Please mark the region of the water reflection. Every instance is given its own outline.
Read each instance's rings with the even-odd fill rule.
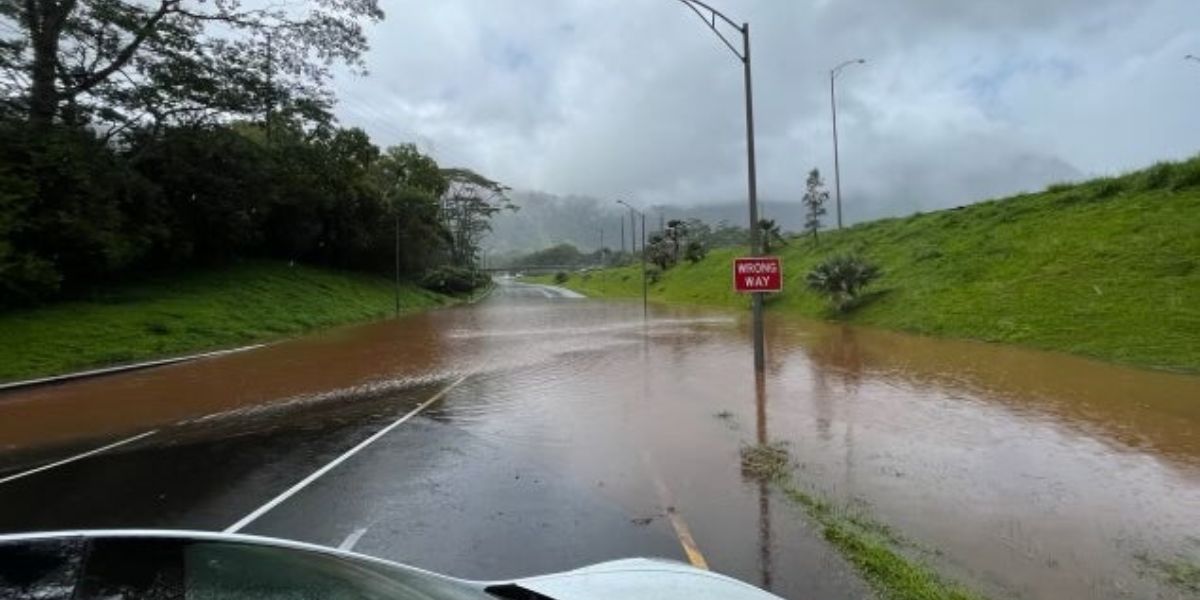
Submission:
[[[773,590],[773,577],[771,511],[768,481],[760,479],[758,483],[758,498],[759,520],[758,528],[759,542],[759,561],[761,577],[760,582],[762,587],[768,590]],[[755,376],[756,438],[757,444],[762,445],[769,443],[766,377],[764,373],[758,372]]]

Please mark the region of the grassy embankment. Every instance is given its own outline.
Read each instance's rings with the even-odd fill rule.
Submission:
[[[1183,163],[1166,163],[1120,177],[1051,186],[1046,191],[979,203],[963,208],[864,223],[839,232],[822,232],[819,245],[808,238],[791,240],[780,251],[785,267],[785,291],[769,301],[771,310],[812,317],[829,318],[925,334],[1027,345],[1142,366],[1194,372],[1200,371],[1200,189],[1199,157]],[[744,251],[727,248],[715,250],[701,263],[676,265],[651,286],[652,299],[658,301],[744,308],[748,302],[731,291],[730,260]],[[856,252],[881,265],[884,274],[858,308],[845,315],[832,315],[823,299],[804,289],[804,274],[826,256]],[[564,286],[594,297],[640,297],[638,265],[571,276]]]
[[[40,308],[0,313],[0,381],[23,379],[101,366],[251,343],[300,333],[335,324],[387,317],[394,311],[394,290],[390,279],[264,261],[248,263],[221,270],[202,271],[109,288],[87,302],[65,302]],[[452,302],[450,298],[405,283],[401,298],[403,311],[413,312]]]

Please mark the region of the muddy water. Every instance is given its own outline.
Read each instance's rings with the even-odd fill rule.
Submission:
[[[659,307],[643,325],[640,304],[536,299],[504,289],[496,299],[481,305],[349,328],[235,355],[134,374],[0,396],[0,463],[17,464],[86,442],[217,415],[233,418],[270,407],[344,401],[466,373],[471,393],[448,402],[432,414],[618,501],[634,516],[654,517],[666,505],[688,516],[698,544],[721,569],[781,590],[811,589],[785,582],[812,553],[800,540],[802,515],[756,484],[739,479],[738,447],[761,440],[786,440],[799,464],[797,477],[815,490],[865,511],[923,546],[940,550],[943,568],[997,596],[1064,598],[1186,597],[1148,572],[1138,556],[1200,560],[1200,378],[1130,369],[1049,353],[770,318],[768,373],[759,386],[752,377],[745,323],[734,313]],[[649,488],[639,474],[652,473]]]

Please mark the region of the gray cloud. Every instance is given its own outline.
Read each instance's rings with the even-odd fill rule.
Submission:
[[[1192,0],[1004,0],[712,1],[733,17],[749,21],[752,26],[761,196],[783,201],[799,198],[807,169],[818,166],[832,180],[827,69],[843,59],[864,56],[870,63],[846,71],[838,83],[844,190],[850,221],[927,210],[1043,186],[1054,181],[1131,169],[1157,160],[1190,156],[1200,144],[1200,65],[1180,60],[1189,52],[1200,53],[1200,4]],[[746,193],[740,65],[697,18],[673,0],[442,0],[436,2],[388,1],[388,20],[373,30],[369,77],[340,76],[338,114],[346,124],[362,126],[383,144],[414,141],[445,163],[472,167],[517,188],[635,199],[646,204],[689,204],[742,199]]]

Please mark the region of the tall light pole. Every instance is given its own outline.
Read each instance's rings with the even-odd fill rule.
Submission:
[[[833,133],[833,143],[835,167],[835,183],[837,224],[839,231],[843,226],[843,219],[840,184],[840,168],[838,144],[837,116],[835,90],[835,81],[845,67],[855,64],[864,64],[866,60],[861,58],[843,62],[834,68],[830,70],[829,78]]]
[[[747,175],[750,237],[750,255],[756,256],[761,254],[761,249],[757,200],[757,190],[751,65],[750,30],[748,23],[743,22],[740,26],[725,15],[700,0],[679,0],[699,16],[743,65],[748,168]],[[762,293],[752,293],[754,360],[755,372],[762,372],[765,368],[765,341],[763,319],[763,300]],[[741,51],[728,40],[718,27],[718,19],[727,26],[740,33],[742,38]]]
[[[648,319],[648,293],[646,243],[646,235],[645,214],[632,206],[623,200],[617,200],[618,203],[629,208],[631,212],[631,223],[634,214],[639,215],[641,219],[642,239],[642,258],[641,263],[642,267],[643,299],[643,315],[644,321]],[[633,233],[636,237],[636,226]]]
[[[637,226],[635,216],[636,210],[632,207],[619,200],[618,202],[630,208],[630,233],[631,253],[637,253]]]

